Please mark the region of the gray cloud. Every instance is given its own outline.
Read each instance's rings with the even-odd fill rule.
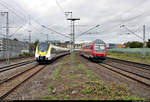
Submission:
[[[61,10],[58,5],[57,6],[56,0],[6,0],[1,0],[0,3],[4,4],[9,8],[3,7],[5,6],[0,5],[0,10],[3,11],[9,11],[10,13],[10,25],[13,26],[19,27],[20,26],[24,26],[24,29],[22,29],[18,32],[16,33],[21,33],[24,35],[20,37],[18,36],[15,37],[22,38],[28,38],[28,29],[32,29],[32,35],[33,41],[37,39],[39,39],[42,41],[46,40],[46,36],[40,35],[40,32],[49,33],[50,33],[49,37],[50,39],[61,40],[70,40],[56,34],[51,34],[51,31],[49,31],[41,27],[40,25],[45,25],[57,31],[66,35],[70,34],[70,22],[66,20],[65,16],[63,12],[64,11],[72,11],[73,13],[73,17],[78,17],[82,20],[76,22],[76,25],[86,25],[84,26],[76,26],[76,36],[92,27],[98,25],[99,23],[100,27],[89,32],[99,32],[99,34],[87,35],[82,36],[81,38],[77,39],[77,41],[88,40],[93,40],[97,38],[103,39],[104,41],[108,42],[121,43],[134,40],[141,41],[141,40],[137,38],[133,35],[125,35],[128,31],[122,28],[120,28],[120,25],[124,24],[129,28],[134,31],[141,36],[142,36],[142,27],[145,23],[146,27],[146,39],[150,38],[149,31],[150,33],[150,15],[149,10],[150,12],[149,4],[150,6],[150,1],[148,0],[77,0],[57,0],[58,1],[61,8]],[[31,23],[33,27],[29,26],[28,23],[27,19],[29,14],[31,17]],[[5,25],[5,18],[2,17],[0,18],[1,26]],[[10,33],[14,32],[17,28],[15,29],[10,29]],[[1,29],[0,31],[1,33],[5,33],[5,29]],[[14,14],[15,11],[17,15]],[[120,35],[118,34],[124,34],[124,35]]]

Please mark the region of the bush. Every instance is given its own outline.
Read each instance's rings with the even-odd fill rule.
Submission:
[[[32,56],[32,54],[27,52],[25,52],[19,55],[20,56]]]
[[[143,47],[143,43],[142,42],[134,41],[133,42],[129,42],[125,43],[126,46],[130,48],[142,48]]]
[[[26,56],[30,56],[32,54],[24,52],[25,57]]]

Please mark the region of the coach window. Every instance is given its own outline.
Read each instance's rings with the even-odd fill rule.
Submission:
[[[56,49],[54,48],[52,48],[51,51],[52,54],[56,53]]]

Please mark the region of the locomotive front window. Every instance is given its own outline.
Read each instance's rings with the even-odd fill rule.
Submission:
[[[48,50],[49,44],[44,43],[40,43],[38,47],[38,50],[43,52]]]
[[[105,44],[94,44],[94,48],[96,52],[104,52],[105,50]]]

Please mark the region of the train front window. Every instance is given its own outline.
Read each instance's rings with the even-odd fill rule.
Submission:
[[[40,43],[38,47],[38,50],[43,52],[48,50],[49,44],[44,43]]]
[[[104,52],[105,50],[105,44],[94,44],[94,48],[96,52]]]

